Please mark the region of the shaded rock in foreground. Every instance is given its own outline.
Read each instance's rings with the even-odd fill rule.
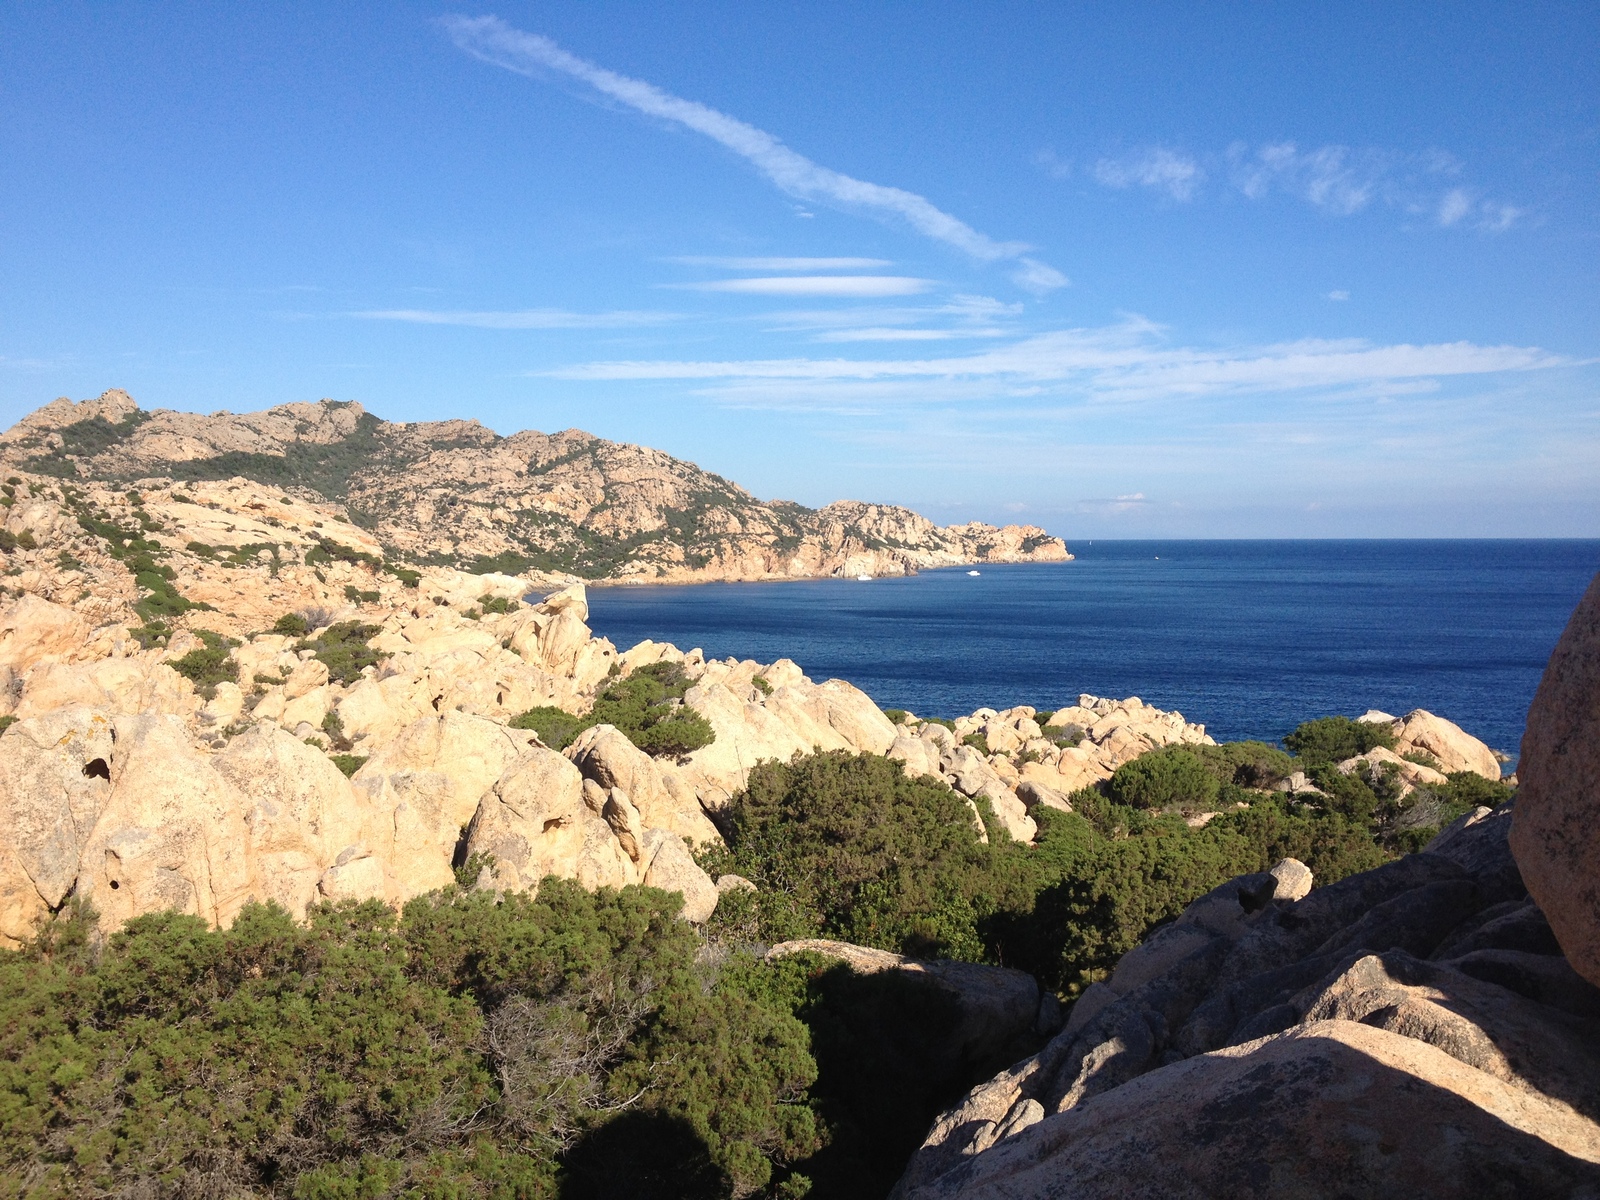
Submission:
[[[1522,746],[1512,844],[1530,893],[1544,912],[1574,969],[1593,983],[1600,984],[1600,788],[1600,578],[1595,577],[1553,652],[1531,707]]]
[[[952,1197],[1071,1197],[1076,1200],[1117,1197],[1468,1197],[1567,1197],[1600,1195],[1600,1129],[1556,1102],[1476,1070],[1430,1045],[1354,1021],[1317,1021],[1288,1033],[1166,1066],[1054,1117],[1043,1117],[927,1186],[896,1192],[907,1200]]]

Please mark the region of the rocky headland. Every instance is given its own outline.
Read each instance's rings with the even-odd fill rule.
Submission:
[[[387,423],[352,403],[287,404],[259,413],[207,415],[140,409],[126,393],[114,390],[79,404],[61,398],[24,418],[0,437],[0,468],[26,478],[44,476],[100,496],[107,485],[138,486],[151,517],[170,529],[175,552],[192,540],[232,552],[244,546],[292,548],[313,532],[407,565],[445,565],[611,582],[679,582],[899,575],[927,568],[990,562],[1065,561],[1071,557],[1062,541],[1033,526],[970,524],[942,528],[906,508],[842,500],[816,511],[788,501],[761,502],[736,484],[654,449],[607,441],[575,429],[549,435],[528,430],[505,438],[474,421]],[[226,519],[206,519],[195,504]]]

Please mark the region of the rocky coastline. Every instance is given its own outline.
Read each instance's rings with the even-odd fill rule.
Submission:
[[[723,660],[649,640],[622,650],[589,630],[585,584],[560,571],[480,572],[394,557],[399,526],[359,524],[342,502],[240,477],[92,479],[90,455],[70,458],[71,474],[6,468],[0,570],[0,946],[16,950],[72,904],[93,907],[106,934],[142,916],[177,911],[221,930],[268,901],[299,922],[328,902],[400,904],[433,894],[532,896],[552,876],[608,896],[635,884],[681,895],[681,918],[700,929],[756,885],[716,863],[730,811],[757,771],[819,753],[870,757],[891,774],[938,788],[982,843],[1034,845],[1047,825],[1155,763],[1145,783],[1219,748],[1203,726],[1130,697],[1067,696],[1049,713],[1024,705],[943,719],[883,709],[845,680],[812,681],[797,663]],[[897,1198],[1326,1195],[1331,1178],[1350,1196],[1600,1196],[1600,911],[1594,891],[1595,748],[1600,739],[1600,580],[1596,580],[1558,646],[1530,714],[1514,800],[1473,810],[1404,844],[1421,849],[1323,883],[1293,856],[1215,887],[1155,926],[1101,978],[1061,996],[1015,968],[901,954],[829,938],[796,938],[765,949],[765,961],[831,959],[859,976],[914,980],[947,995],[957,1018],[933,1059],[1010,1062],[938,1114],[895,1189]],[[1269,746],[1240,751],[1238,780],[1214,802],[1166,804],[1158,818],[1192,830],[1282,796],[1312,802],[1348,778],[1402,803],[1469,779],[1500,786],[1497,755],[1458,725],[1425,710],[1345,721],[1367,747],[1306,771]],[[5,445],[13,463],[56,453],[37,422]],[[173,456],[184,429],[134,422]],[[133,411],[112,395],[92,417],[117,426]],[[313,406],[295,421],[360,421],[343,409]],[[649,722],[680,727],[677,741],[648,741]],[[903,546],[873,563],[912,568]]]

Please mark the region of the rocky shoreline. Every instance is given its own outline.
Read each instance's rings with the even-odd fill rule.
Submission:
[[[593,892],[641,884],[682,895],[681,917],[701,926],[753,885],[736,873],[711,874],[730,808],[762,765],[834,751],[937,789],[952,829],[971,819],[979,841],[1030,848],[1059,813],[1094,804],[1152,762],[1147,785],[1223,752],[1201,725],[1130,698],[1075,695],[1050,713],[1024,705],[943,719],[883,709],[845,680],[812,681],[795,662],[720,661],[651,640],[623,650],[590,631],[585,585],[560,574],[410,566],[332,503],[236,478],[123,486],[39,473],[6,476],[0,561],[0,947],[19,948],[72,903],[94,908],[104,937],[138,916],[175,910],[225,929],[255,902],[273,902],[298,922],[325,900],[393,905],[430,893],[504,899],[558,876]],[[798,954],[838,960],[860,975],[916,979],[949,996],[961,1016],[938,1056],[992,1063],[1024,1055],[939,1114],[896,1188],[902,1200],[989,1196],[1325,1196],[1332,1178],[1350,1196],[1600,1196],[1600,911],[1594,887],[1595,746],[1600,744],[1600,580],[1594,583],[1557,648],[1530,714],[1514,801],[1468,811],[1406,856],[1320,884],[1297,858],[1234,879],[1196,899],[1063,1005],[1036,977],[1007,967],[915,957],[817,937],[763,947],[771,964]],[[1182,834],[1204,839],[1221,811],[1279,813],[1276,796],[1325,802],[1348,783],[1396,804],[1469,779],[1499,787],[1498,756],[1459,726],[1421,709],[1341,722],[1367,748],[1299,768],[1281,750],[1245,743],[1229,791],[1149,807]],[[650,722],[681,731],[648,753]]]

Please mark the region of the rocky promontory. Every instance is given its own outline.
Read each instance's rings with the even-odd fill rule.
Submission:
[[[941,527],[905,508],[843,500],[815,510],[787,501],[761,502],[738,485],[657,450],[607,441],[575,429],[549,435],[528,430],[505,438],[473,420],[414,423],[384,422],[354,403],[287,404],[259,413],[209,415],[140,409],[126,393],[114,390],[79,404],[61,398],[24,418],[0,437],[0,468],[77,485],[136,485],[154,499],[181,491],[206,505],[227,507],[226,493],[251,492],[245,503],[304,505],[361,530],[363,547],[407,563],[545,573],[612,582],[677,582],[900,575],[927,568],[990,562],[1064,561],[1071,558],[1062,540],[1035,526],[978,524]],[[267,530],[254,529],[252,542],[218,536],[212,541],[229,547],[281,543]],[[273,508],[239,515],[292,520],[296,516]]]

